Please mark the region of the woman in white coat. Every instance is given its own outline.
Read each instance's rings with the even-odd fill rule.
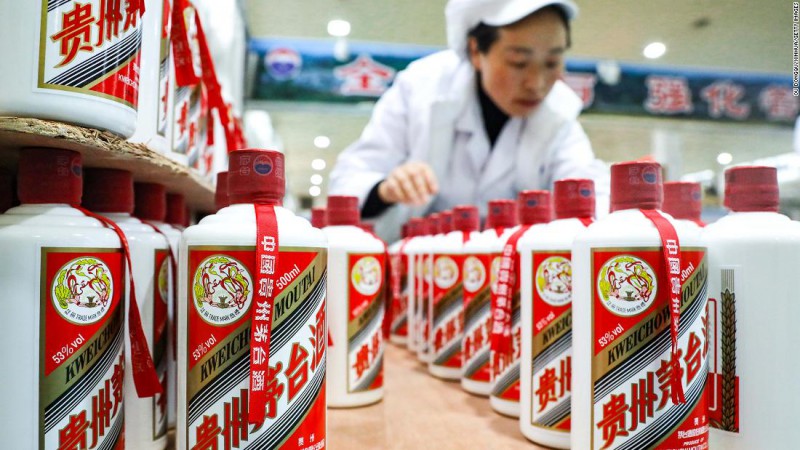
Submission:
[[[342,152],[331,174],[330,194],[358,196],[364,218],[376,217],[376,231],[386,239],[396,239],[401,224],[411,217],[452,208],[459,204],[475,204],[485,216],[486,203],[491,199],[515,198],[519,191],[531,189],[550,189],[554,181],[568,177],[592,178],[599,182],[601,198],[606,166],[595,159],[587,137],[577,120],[583,105],[578,96],[560,80],[564,69],[564,54],[569,46],[569,20],[577,14],[577,8],[571,0],[450,0],[446,8],[449,49],[415,61],[397,76],[393,84],[376,104],[371,119],[359,140]]]

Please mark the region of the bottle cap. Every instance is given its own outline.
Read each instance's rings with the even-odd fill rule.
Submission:
[[[724,202],[726,207],[735,212],[777,212],[779,205],[779,191],[777,179],[777,169],[773,167],[759,166],[741,166],[728,169],[725,173],[725,197]]]
[[[409,233],[410,237],[417,237],[425,235],[424,229],[426,228],[426,223],[424,219],[419,217],[415,217],[410,219],[408,223],[409,229]]]
[[[612,164],[611,169],[611,184],[610,207],[611,212],[628,209],[660,209],[662,205],[662,181],[661,166],[658,162],[640,161],[634,161]]]
[[[42,148],[25,148],[20,153],[17,178],[19,200],[24,204],[62,204],[79,205],[81,201],[82,189],[82,158],[80,153],[69,150]]]
[[[692,182],[684,182],[674,181],[663,183],[664,196],[662,210],[677,219],[700,221],[702,210],[702,191],[700,183]]]
[[[135,183],[134,188],[135,192],[134,196],[135,202],[135,208],[134,215],[142,220],[147,220],[163,222],[166,217],[167,208],[166,205],[166,190],[165,186],[155,183]]]
[[[480,226],[480,219],[478,209],[477,207],[469,205],[463,205],[457,206],[453,209],[453,226],[455,231],[470,232],[479,230]]]
[[[497,199],[488,202],[488,213],[486,223],[486,229],[503,228],[509,228],[514,226],[518,223],[517,216],[517,201],[506,199]]]
[[[185,201],[185,197],[181,194],[177,193],[168,193],[166,198],[167,206],[167,212],[165,222],[172,225],[183,226],[187,226],[188,222],[188,208]]]
[[[82,206],[95,213],[134,213],[134,183],[132,173],[126,170],[86,168],[84,172],[84,192],[82,200]]]
[[[576,218],[589,218],[594,217],[596,201],[595,197],[594,182],[589,179],[565,179],[554,182],[554,203],[555,215],[557,219]]]
[[[313,227],[318,228],[324,228],[327,224],[327,211],[325,207],[314,207],[311,211],[311,223]]]
[[[450,210],[440,211],[440,228],[444,234],[446,234],[454,230],[453,219],[453,212]]]
[[[527,190],[519,193],[518,198],[518,203],[520,222],[524,225],[532,225],[551,222],[553,213],[551,196],[550,192],[546,190]]]
[[[354,196],[329,196],[327,204],[327,224],[330,226],[346,225],[357,226],[360,220],[360,212],[358,206],[358,198]]]
[[[228,171],[218,172],[216,179],[216,187],[214,200],[215,202],[215,207],[219,210],[225,207],[229,206],[228,193]]]
[[[440,213],[432,213],[427,217],[428,225],[428,230],[430,235],[434,235],[442,233],[442,230],[440,226]]]
[[[257,149],[243,149],[229,152],[228,191],[229,204],[252,203],[261,203],[275,205],[281,205],[285,192],[284,155],[278,151]]]
[[[5,171],[0,168],[0,214],[2,214],[13,206],[14,202],[14,185],[11,173]]]

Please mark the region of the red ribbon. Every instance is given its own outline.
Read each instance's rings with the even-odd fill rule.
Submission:
[[[510,236],[503,250],[498,278],[497,293],[492,292],[492,297],[497,296],[496,302],[491,302],[498,307],[492,309],[492,332],[491,347],[492,351],[507,354],[511,352],[512,342],[511,336],[512,320],[512,304],[514,287],[511,283],[519,272],[516,266],[519,262],[516,256],[516,247],[517,243],[524,233],[528,231],[532,225],[523,225]]]
[[[91,212],[79,206],[72,206],[87,215],[99,221],[116,233],[122,245],[129,275],[129,294],[128,321],[132,368],[134,383],[139,398],[153,397],[164,392],[156,371],[152,356],[148,348],[142,325],[141,318],[136,297],[129,245],[126,236],[116,223],[105,217]]]
[[[174,8],[172,10],[172,17],[171,42],[173,53],[173,58],[175,65],[176,83],[178,87],[192,86],[196,85],[201,81],[195,71],[193,56],[186,26],[185,12],[189,7],[189,2],[186,0],[175,0]]]
[[[676,375],[681,372],[678,343],[680,318],[682,284],[681,277],[681,249],[678,235],[672,224],[657,210],[641,209],[642,214],[651,221],[658,231],[661,241],[665,268],[669,282],[671,330],[671,348],[672,386],[671,393],[673,404],[681,404],[686,403],[681,377]]]
[[[278,226],[274,206],[267,204],[254,204],[257,225],[256,248],[257,286],[254,287],[254,305],[252,309],[251,328],[250,383],[249,409],[248,422],[261,425],[265,421],[267,393],[266,388],[271,371],[269,361],[271,333],[274,304],[274,271],[278,267],[279,247]]]
[[[172,291],[172,298],[169,300],[172,305],[173,315],[173,319],[170,325],[170,332],[173,345],[172,346],[172,355],[173,359],[177,359],[177,334],[176,319],[178,310],[177,301],[177,292],[178,288],[177,279],[177,259],[171,247],[169,237],[156,226],[146,221],[141,221],[145,224],[151,227],[157,233],[163,236],[166,240],[168,244],[168,250],[169,254],[170,266],[172,272],[171,276],[173,288]]]

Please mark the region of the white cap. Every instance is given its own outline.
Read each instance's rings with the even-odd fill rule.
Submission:
[[[578,6],[572,0],[450,0],[445,9],[447,29],[448,45],[462,58],[467,58],[467,34],[476,26],[482,22],[487,25],[494,26],[505,26],[516,22],[526,17],[534,12],[547,6],[559,6],[570,20],[576,17],[578,13]]]

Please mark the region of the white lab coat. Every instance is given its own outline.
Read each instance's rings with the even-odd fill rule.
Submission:
[[[397,76],[393,85],[376,104],[371,119],[359,139],[341,153],[331,174],[329,194],[357,196],[362,206],[370,190],[396,167],[408,161],[424,161],[430,164],[439,182],[440,192],[427,206],[415,208],[397,204],[382,214],[376,222],[376,232],[390,242],[398,237],[400,225],[411,217],[448,209],[460,204],[475,204],[485,216],[487,201],[500,198],[516,198],[518,192],[531,189],[551,189],[554,181],[568,177],[595,178],[600,205],[607,204],[607,167],[595,159],[587,137],[577,120],[582,107],[581,99],[561,81],[557,82],[542,104],[529,117],[509,119],[491,151],[481,117],[474,70],[470,63],[461,59],[450,49],[416,60]]]

